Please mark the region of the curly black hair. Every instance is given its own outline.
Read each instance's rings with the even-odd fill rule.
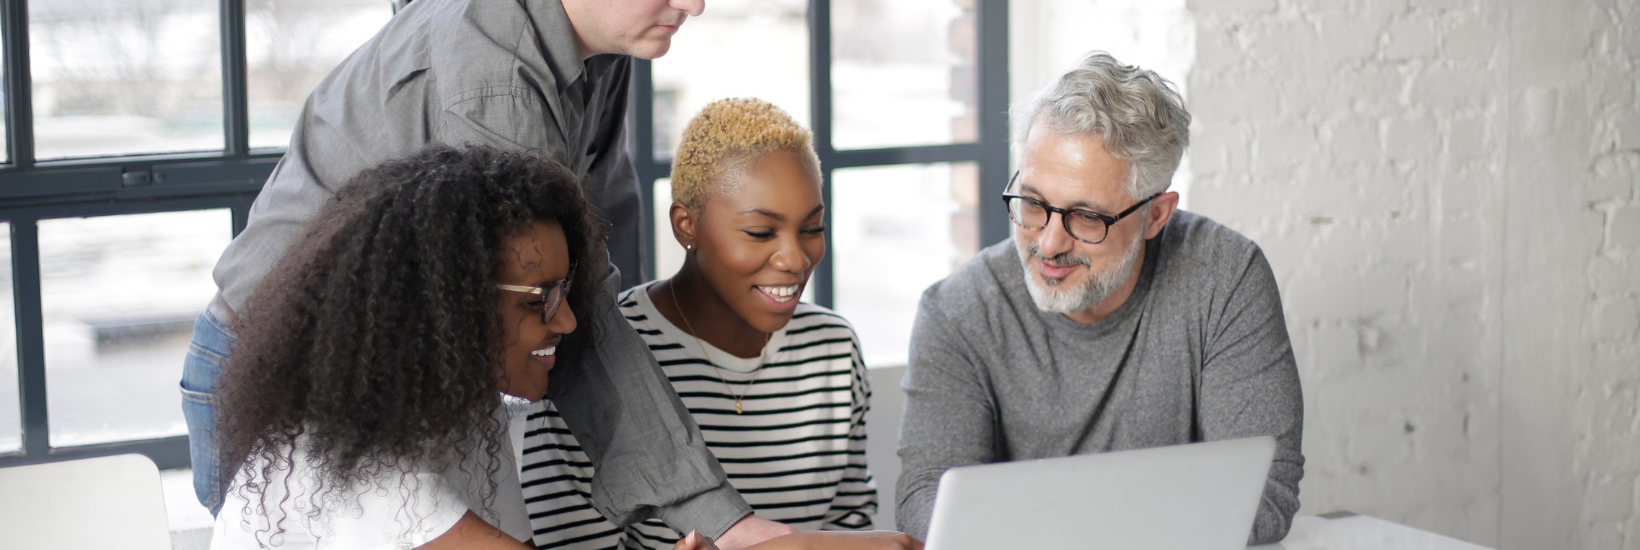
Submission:
[[[262,481],[300,456],[320,471],[320,487],[336,490],[409,465],[426,465],[436,470],[497,453],[504,430],[491,417],[500,402],[498,381],[504,377],[500,297],[495,281],[504,240],[540,220],[554,220],[562,227],[578,271],[566,300],[580,327],[560,345],[560,361],[572,361],[595,339],[592,302],[606,271],[599,247],[603,232],[573,173],[561,165],[529,154],[476,146],[457,148],[436,144],[408,158],[393,160],[357,175],[326,204],[251,297],[233,326],[240,337],[222,374],[216,440],[225,473],[249,473]],[[265,494],[253,483],[244,489]]]

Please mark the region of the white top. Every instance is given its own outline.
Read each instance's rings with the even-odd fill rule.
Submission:
[[[866,464],[865,418],[870,394],[855,334],[847,322],[828,309],[800,302],[790,323],[770,336],[765,358],[738,358],[688,334],[657,312],[646,291],[652,282],[627,291],[620,296],[620,311],[645,341],[700,428],[706,444],[718,459],[731,483],[760,516],[804,530],[870,528],[877,509],[876,491]],[[656,519],[621,529],[603,518],[590,499],[593,466],[551,403],[538,403],[527,421],[522,479],[538,547],[544,549],[670,548],[680,535]],[[736,414],[734,396],[741,396],[744,414]]]
[[[272,483],[260,483],[260,459],[256,466],[242,472],[224,496],[224,504],[216,520],[211,546],[213,550],[276,548],[287,550],[318,549],[374,550],[407,549],[420,546],[447,532],[469,510],[520,541],[529,541],[530,534],[510,438],[501,436],[498,456],[478,456],[478,463],[468,463],[439,472],[418,470],[385,472],[368,482],[361,482],[346,490],[320,496],[325,508],[315,515],[311,499],[318,472],[298,453],[293,467],[274,470]],[[240,489],[254,477],[266,490],[264,495],[248,495]],[[506,407],[498,405],[495,416],[504,431],[507,422]],[[261,502],[251,502],[247,497],[268,502],[266,514],[260,512]],[[486,503],[492,478],[496,489],[493,499]],[[485,477],[492,460],[496,461],[493,478]],[[287,482],[297,490],[287,492]],[[274,525],[284,529],[275,535]]]

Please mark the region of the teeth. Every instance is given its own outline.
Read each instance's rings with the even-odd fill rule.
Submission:
[[[539,350],[535,350],[531,352],[532,355],[537,356],[552,356],[555,352],[556,348],[555,346]]]
[[[786,298],[791,296],[797,292],[799,285],[789,285],[787,286],[759,286],[758,288],[769,294],[778,298]]]

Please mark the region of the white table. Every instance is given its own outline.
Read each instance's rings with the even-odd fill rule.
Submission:
[[[1364,515],[1341,512],[1295,519],[1287,537],[1278,544],[1251,546],[1247,550],[1489,550],[1481,546]]]

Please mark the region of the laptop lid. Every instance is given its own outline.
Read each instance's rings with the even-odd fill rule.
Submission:
[[[1275,450],[1274,437],[1260,437],[1146,449],[954,468],[943,473],[934,507],[927,544],[929,550],[992,550],[1000,548],[1096,548],[1134,550],[1243,550],[1246,545]]]

